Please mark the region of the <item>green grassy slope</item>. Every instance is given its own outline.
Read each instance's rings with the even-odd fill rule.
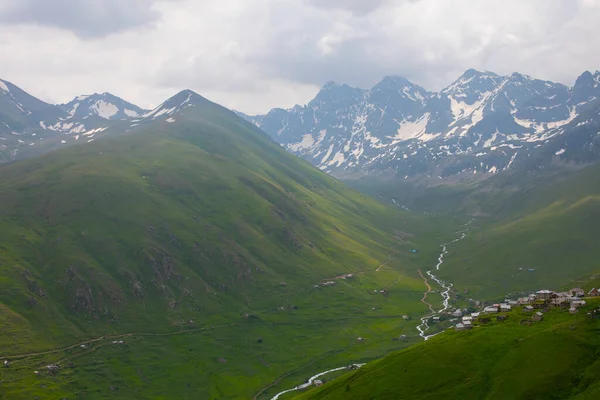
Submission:
[[[597,239],[600,231],[600,166],[594,166],[585,170],[563,176],[556,176],[552,179],[546,177],[514,191],[502,194],[499,190],[488,193],[485,203],[479,198],[480,204],[486,204],[489,209],[494,209],[495,219],[479,218],[480,228],[464,240],[453,246],[441,276],[454,282],[458,289],[468,288],[482,298],[496,298],[515,291],[528,291],[536,288],[545,287],[558,289],[564,287],[581,286],[579,280],[600,271],[600,262],[597,256]]]
[[[600,164],[578,171],[570,171],[552,168],[534,173],[503,173],[485,181],[476,184],[422,188],[394,185],[387,187],[378,182],[361,183],[359,188],[369,193],[377,193],[384,199],[396,198],[402,201],[402,187],[406,191],[404,200],[413,195],[406,203],[410,208],[415,205],[416,214],[422,209],[441,214],[472,215],[476,218],[475,227],[466,239],[450,246],[440,277],[453,283],[460,292],[467,288],[473,297],[482,300],[497,299],[517,291],[529,291],[543,287],[557,288],[580,286],[583,280],[600,271],[600,263],[597,257],[597,238],[600,233]]]
[[[520,325],[521,318],[529,318],[517,310],[512,313],[507,321],[476,327],[472,331],[464,332],[448,331],[428,341],[369,364],[357,371],[335,380],[319,389],[315,389],[297,397],[299,399],[379,399],[488,399],[594,399],[599,387],[598,372],[600,368],[600,320],[590,318],[584,311],[574,317],[565,311],[554,311],[547,313],[543,321],[528,326]],[[597,300],[588,306],[588,310],[599,305]]]
[[[416,318],[427,310],[419,300],[425,287],[416,270],[433,264],[439,243],[450,236],[455,221],[402,214],[352,190],[282,150],[263,133],[225,109],[201,99],[201,105],[186,110],[173,124],[156,122],[128,136],[76,146],[0,168],[0,358],[12,359],[12,368],[0,370],[0,397],[29,399],[35,396],[54,398],[249,398],[271,382],[276,382],[263,396],[297,381],[304,374],[350,360],[370,359],[409,344],[390,341],[403,332],[414,332]],[[33,371],[56,361],[62,367],[59,374],[34,376]],[[322,282],[346,273],[355,273],[353,280],[335,279],[335,286],[323,287]],[[61,350],[51,354],[29,355],[54,349]],[[372,293],[385,287],[390,292],[384,295]],[[415,246],[422,251],[415,255],[408,252]],[[413,320],[402,321],[402,314],[413,316]],[[125,345],[113,345],[114,340],[123,340]],[[382,271],[374,271],[389,259]],[[357,344],[358,335],[368,339]],[[99,339],[80,347],[81,342]]]

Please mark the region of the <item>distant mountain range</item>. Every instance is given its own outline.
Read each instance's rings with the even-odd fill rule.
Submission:
[[[8,81],[0,80],[0,162],[4,162],[36,155],[67,145],[83,142],[91,142],[102,136],[124,134],[153,121],[174,122],[172,115],[187,107],[206,101],[203,97],[189,90],[182,91],[152,110],[145,110],[109,93],[76,96],[70,103],[56,105],[48,104],[32,96]]]
[[[431,92],[401,77],[389,76],[370,89],[360,89],[333,82],[327,83],[307,105],[285,109],[274,109],[265,115],[252,116],[237,113],[262,129],[286,149],[336,177],[349,179],[372,176],[410,180],[479,180],[517,166],[531,170],[554,165],[586,165],[600,159],[600,72],[582,74],[572,87],[515,73],[505,76],[470,69],[454,82],[439,92]],[[61,146],[95,139],[108,134],[124,134],[150,121],[161,120],[172,122],[179,111],[205,99],[190,90],[182,91],[153,110],[148,111],[108,93],[78,96],[67,104],[51,105],[33,97],[9,82],[0,80],[0,161],[7,161],[39,154]]]
[[[366,90],[332,82],[327,83],[312,101],[304,106],[296,106],[290,109],[273,109],[267,115],[242,116],[259,126],[286,149],[339,178],[369,175],[397,176],[402,179],[430,178],[436,180],[481,179],[520,164],[528,168],[539,168],[551,163],[586,163],[597,160],[600,155],[598,132],[600,104],[600,72],[581,74],[573,87],[537,79],[517,73],[507,76],[470,69],[450,85],[439,92],[431,92],[400,77],[388,76],[372,88]]]

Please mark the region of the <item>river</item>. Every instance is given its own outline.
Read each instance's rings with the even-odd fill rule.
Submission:
[[[429,328],[427,321],[428,319],[445,311],[449,308],[450,292],[453,285],[452,283],[441,281],[431,270],[426,272],[428,276],[444,289],[441,292],[443,299],[442,304],[442,308],[438,311],[421,318],[421,324],[416,328],[419,330],[419,334],[425,341],[438,334],[426,335],[426,333]],[[278,400],[283,395],[290,392],[304,389],[313,385],[316,379],[332,372],[340,371],[348,367],[341,367],[322,372],[309,378],[308,382],[290,389],[280,392],[270,399],[273,400]],[[435,267],[435,271],[439,271],[444,261],[444,256],[448,253],[447,246],[463,239],[467,236],[468,226],[475,220],[472,220],[464,225],[465,229],[462,231],[456,232],[461,235],[456,239],[450,242],[441,245],[442,250],[438,258],[438,261]],[[359,368],[365,364],[353,364]]]
[[[309,378],[308,382],[290,389],[283,391],[275,395],[271,400],[278,400],[280,396],[290,392],[304,389],[309,387],[313,385],[315,380],[318,378],[328,374],[334,372],[346,369],[349,367],[340,367],[333,369],[323,372],[322,372]],[[359,368],[365,364],[353,364],[354,367]]]
[[[429,335],[426,334],[430,327],[427,322],[431,318],[439,315],[450,308],[449,302],[450,300],[450,292],[453,286],[451,282],[446,282],[440,279],[434,274],[434,270],[430,270],[425,273],[442,288],[441,293],[443,299],[441,304],[442,308],[435,312],[427,315],[421,318],[421,324],[417,328],[420,337],[422,337],[425,341],[435,336],[441,332]],[[475,220],[471,220],[464,225],[465,229],[458,232],[461,235],[456,239],[450,242],[441,245],[442,250],[438,258],[438,261],[435,267],[435,271],[439,271],[444,261],[444,257],[448,253],[447,246],[464,239],[467,235],[468,227]]]

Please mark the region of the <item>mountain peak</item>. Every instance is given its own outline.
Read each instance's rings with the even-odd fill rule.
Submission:
[[[442,93],[456,97],[467,98],[469,99],[470,103],[479,99],[481,93],[489,92],[498,84],[501,78],[499,75],[489,71],[481,71],[474,69],[468,69],[455,81],[447,87],[442,90]]]
[[[469,69],[468,69],[462,74],[461,78],[465,78],[482,77],[498,77],[500,76],[495,73],[490,71],[482,71],[471,68]]]
[[[76,96],[73,100],[68,103],[59,105],[59,107],[72,116],[82,118],[94,115],[110,120],[126,119],[139,116],[145,112],[145,110],[110,93],[106,92],[102,93],[96,93],[89,95],[82,95]]]
[[[412,85],[412,82],[411,82],[407,79],[401,76],[397,75],[387,75],[389,76],[385,76],[382,80],[382,82],[401,83]]]
[[[191,89],[184,89],[167,100],[154,109],[141,116],[144,118],[148,118],[155,119],[162,116],[168,117],[189,107],[192,107],[209,101]]]
[[[523,81],[527,80],[528,81],[534,80],[533,79],[531,76],[517,72],[513,72],[509,77],[512,80]]]
[[[178,106],[182,106],[188,104],[198,104],[207,100],[202,96],[196,92],[190,89],[184,89],[179,92],[170,98],[165,102],[173,106],[173,105]]]
[[[395,75],[390,75],[384,77],[381,81],[372,88],[372,90],[376,90],[381,89],[387,87],[393,87],[397,89],[402,88],[412,88],[417,86],[407,79],[401,76]]]
[[[327,82],[323,85],[322,90],[326,89],[335,88],[333,87],[338,87],[343,86],[332,80]]]

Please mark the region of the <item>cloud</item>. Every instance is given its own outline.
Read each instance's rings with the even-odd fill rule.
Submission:
[[[329,9],[345,10],[355,14],[364,15],[374,11],[387,4],[391,3],[394,0],[306,0],[306,2],[314,7]]]
[[[110,91],[144,107],[152,107],[180,89],[190,88],[221,104],[249,113],[265,112],[274,107],[287,107],[308,102],[325,82],[332,80],[360,87],[370,87],[387,75],[401,75],[430,90],[437,90],[449,84],[468,68],[484,69],[506,74],[516,71],[570,85],[585,69],[600,69],[600,56],[593,38],[600,37],[600,7],[598,0],[493,0],[475,2],[468,0],[381,0],[377,1],[305,0],[134,0],[77,1],[70,11],[64,1],[0,0],[0,22],[12,15],[10,24],[0,23],[0,78],[8,80],[49,101],[68,101],[77,94]],[[46,15],[50,9],[68,15]],[[32,10],[35,4],[44,12]]]
[[[93,38],[100,37],[155,23],[161,14],[152,8],[156,1],[150,0],[16,0],[4,0],[0,6],[0,22],[8,24],[30,24],[53,27],[70,31],[82,38]]]

